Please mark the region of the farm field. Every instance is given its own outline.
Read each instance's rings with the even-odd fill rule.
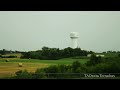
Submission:
[[[81,63],[83,64],[87,62],[89,59],[78,59],[66,58],[59,60],[44,60],[30,59],[26,59],[12,58],[9,59],[9,62],[4,61],[8,58],[1,58],[0,61],[0,78],[5,77],[14,76],[16,71],[22,70],[26,70],[30,72],[34,72],[37,68],[43,68],[47,67],[51,65],[62,64],[73,64],[71,63],[77,60]],[[18,63],[22,63],[23,65],[21,68],[20,66],[19,68]]]
[[[86,63],[89,59],[87,58],[89,57],[77,57],[65,58],[58,60],[46,60],[30,59],[20,59],[21,54],[20,53],[17,53],[13,54],[6,54],[6,56],[13,55],[13,56],[17,56],[17,58],[4,58],[0,58],[0,78],[9,77],[13,76],[16,74],[14,73],[20,70],[27,70],[29,72],[35,72],[37,68],[43,68],[47,67],[51,65],[64,64],[71,64],[75,61],[78,61],[82,64]],[[119,56],[115,53],[95,53],[98,54],[104,54],[106,58],[107,57],[115,57]],[[18,63],[22,63],[23,65],[21,68],[20,66],[19,68]],[[10,61],[6,62],[7,59]]]

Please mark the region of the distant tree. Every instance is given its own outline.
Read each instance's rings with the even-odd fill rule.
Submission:
[[[86,65],[94,65],[102,62],[102,58],[100,56],[98,57],[97,58],[95,54],[92,54],[90,59],[91,60],[87,62]]]
[[[19,53],[21,52],[16,50],[15,53]]]
[[[112,53],[112,51],[107,51],[107,53]]]
[[[112,53],[118,53],[116,51],[112,51]]]
[[[120,57],[120,54],[118,54],[118,57]]]
[[[76,61],[72,63],[72,68],[74,73],[76,71],[77,69],[78,68],[79,68],[81,64],[80,63],[79,61]]]
[[[93,64],[93,66],[96,62],[96,58],[97,58],[95,54],[92,54],[90,60],[91,64]]]
[[[64,49],[64,54],[62,54],[66,57],[74,56],[72,55],[75,54],[72,48],[70,47]]]
[[[42,50],[33,51],[29,52],[24,52],[22,53],[22,57],[20,58],[25,58],[40,59],[47,59],[52,60],[50,59],[55,60],[57,60],[58,59],[71,57],[78,56],[87,56],[88,52],[84,50],[81,50],[81,48],[77,48],[73,49],[74,48],[68,47],[66,48],[61,50],[58,48],[53,48],[45,47],[46,46],[42,47]]]
[[[49,48],[45,46],[43,46],[42,48],[42,52],[43,51],[49,50]]]
[[[2,55],[5,55],[6,54],[6,50],[4,48],[2,51]]]
[[[117,51],[117,53],[120,53],[120,51]]]
[[[93,54],[94,52],[93,51],[89,51],[89,54]]]

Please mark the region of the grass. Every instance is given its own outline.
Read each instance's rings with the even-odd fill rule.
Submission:
[[[73,64],[71,63],[77,60],[81,63],[83,64],[87,62],[86,61],[90,60],[88,59],[77,59],[67,58],[63,58],[65,59],[55,60],[45,60],[31,59],[9,59],[9,60],[9,64],[11,62],[19,62],[32,63],[37,63],[50,64]],[[0,63],[3,62],[4,62],[8,63],[8,62],[4,61],[7,59],[0,59]]]
[[[23,63],[23,67],[18,67],[18,63],[14,62],[9,62],[5,63],[0,63],[0,77],[10,76],[11,75],[15,75],[15,72],[21,70],[26,70],[30,72],[34,72],[37,68],[43,68],[49,66],[46,64],[42,64],[38,63],[40,64],[36,63]]]
[[[8,58],[4,58],[2,59],[1,57],[0,62],[0,78],[5,77],[12,76],[10,75],[14,76],[16,71],[22,70],[26,70],[30,72],[34,72],[37,68],[43,68],[47,67],[51,65],[64,64],[71,64],[75,61],[77,60],[81,62],[80,63],[84,64],[85,63],[90,59],[78,59],[66,58],[59,60],[45,60],[31,59],[25,59],[13,58],[15,59],[11,58],[10,57],[9,62],[4,61]],[[18,63],[22,63],[23,65],[23,67],[18,67]]]

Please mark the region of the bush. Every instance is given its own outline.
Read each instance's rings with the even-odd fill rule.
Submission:
[[[120,57],[120,54],[118,54],[118,57]]]
[[[21,71],[17,71],[16,74],[17,76],[14,77],[17,79],[32,79],[33,78],[31,73],[30,73],[25,70],[24,71],[20,70]]]
[[[114,63],[111,63],[109,71],[111,73],[119,73],[120,71],[120,63],[116,62],[112,62]]]
[[[79,61],[76,61],[72,63],[72,68],[74,73],[79,66],[80,68],[80,64],[81,65]]]
[[[109,60],[111,61],[106,61],[95,65],[93,66],[88,66],[88,69],[89,73],[119,73],[120,71],[120,64],[119,66],[120,62],[116,61],[118,60],[114,61],[116,60],[113,61]]]
[[[89,66],[95,65],[101,63],[103,61],[101,57],[102,56],[96,57],[96,55],[94,54],[92,54],[90,59],[91,60],[87,62],[86,65]]]
[[[102,63],[98,64],[91,69],[93,69],[93,73],[110,73],[109,68],[110,70],[109,64],[105,63]]]
[[[58,65],[58,72],[61,73],[67,73],[68,72],[68,68],[69,70],[71,67],[67,65]]]
[[[58,67],[56,65],[52,65],[54,66],[51,66],[47,68],[44,69],[46,73],[58,73]]]
[[[37,69],[33,75],[33,79],[40,79],[47,78],[46,74],[45,73],[44,69]]]

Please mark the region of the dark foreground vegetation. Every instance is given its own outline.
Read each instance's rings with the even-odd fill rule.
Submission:
[[[45,79],[52,78],[56,79],[65,78],[63,79],[70,78],[85,78],[84,74],[87,73],[98,73],[96,74],[101,73],[115,73],[117,74],[118,73],[120,72],[120,57],[109,57],[105,58],[97,57],[93,54],[88,62],[84,64],[82,64],[78,61],[73,62],[72,65],[53,65],[49,67],[40,69],[38,69],[34,72],[36,73],[30,73],[25,70],[24,71],[20,71],[16,72],[16,76],[11,78],[15,79]],[[120,77],[119,73],[117,76],[116,74],[116,76],[116,77]]]

